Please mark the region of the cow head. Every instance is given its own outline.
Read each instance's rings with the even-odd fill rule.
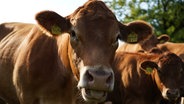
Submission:
[[[114,15],[105,5],[102,1],[90,0],[82,6],[78,8],[75,12],[65,18],[52,11],[45,11],[41,12],[36,15],[36,19],[39,25],[47,32],[52,36],[57,36],[65,32],[69,34],[68,55],[70,66],[73,73],[79,82],[78,83],[78,88],[81,90],[83,98],[87,101],[101,102],[101,101],[105,100],[106,96],[107,96],[107,92],[112,91],[114,86],[114,74],[111,67],[115,52],[118,46],[118,39],[124,40],[126,42],[132,43],[136,43],[146,38],[152,34],[152,29],[147,23],[140,21],[133,22],[131,26],[124,25],[117,21],[116,17]]]
[[[170,37],[168,35],[164,34],[162,36],[161,34],[158,38],[156,35],[152,35],[152,36],[145,40],[140,43],[142,49],[146,51],[149,51],[151,48],[156,47],[157,47],[158,44],[162,44],[169,41],[170,39]]]
[[[157,63],[150,61],[146,61],[141,64],[142,69],[143,69],[148,73],[152,74],[152,76],[155,81],[157,86],[161,92],[163,98],[170,100],[177,100],[180,96],[180,89],[182,85],[183,81],[184,71],[184,64],[180,58],[176,55],[172,53],[163,53],[165,54],[161,54],[159,58]]]

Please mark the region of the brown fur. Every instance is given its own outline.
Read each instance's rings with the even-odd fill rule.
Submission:
[[[176,54],[181,58],[182,58],[183,62],[184,60],[184,43],[178,43],[166,42],[168,43],[158,45],[158,46],[161,50],[165,52],[169,51],[172,52]]]
[[[113,104],[160,104],[160,102],[162,98],[161,92],[162,92],[164,88],[177,89],[179,89],[181,84],[183,79],[182,77],[184,74],[183,66],[184,64],[179,57],[172,53],[156,54],[135,53],[118,52],[115,57],[114,65],[115,79],[116,79],[115,83],[115,87],[113,92],[109,94],[107,101],[112,101]],[[154,69],[152,73],[150,75],[145,73],[141,68],[141,63],[145,61],[152,61],[158,65],[158,66],[162,72],[162,74],[158,74],[158,70]],[[162,76],[161,80],[158,75]]]
[[[152,32],[152,28],[147,24],[143,22],[135,22],[143,31],[135,31],[123,24],[119,23],[114,15],[105,5],[102,1],[94,0],[90,0],[80,7],[72,14],[64,18],[58,14],[52,11],[43,11],[38,13],[35,18],[38,24],[14,23],[5,23],[0,25],[0,67],[0,95],[4,100],[10,104],[61,104],[74,104],[76,98],[74,89],[75,90],[77,86],[82,92],[83,97],[86,101],[93,102],[101,102],[106,99],[107,92],[112,91],[114,84],[114,74],[112,70],[112,63],[118,44],[118,38],[127,42],[126,36],[132,31],[137,34],[137,40],[132,42],[134,43],[139,42],[151,34],[138,35],[145,31]],[[89,93],[85,93],[87,89]]]

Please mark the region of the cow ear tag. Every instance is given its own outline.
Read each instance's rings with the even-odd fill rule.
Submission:
[[[51,33],[54,34],[58,34],[56,35],[61,34],[61,28],[59,26],[55,25],[54,25],[52,26],[51,27]]]
[[[166,43],[164,42],[166,41],[162,40],[158,42],[161,44]]]
[[[129,34],[128,37],[127,42],[134,43],[138,41],[138,37],[136,33],[133,32]]]
[[[147,67],[145,70],[146,74],[151,74],[153,70],[151,67]]]

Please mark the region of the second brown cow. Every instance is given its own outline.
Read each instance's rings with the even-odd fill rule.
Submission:
[[[136,53],[118,52],[115,59],[114,64],[115,80],[116,78],[115,84],[115,88],[113,92],[109,94],[108,102],[109,101],[110,101],[114,104],[160,104],[160,102],[164,97],[164,99],[173,100],[177,100],[180,96],[180,86],[183,82],[184,70],[184,64],[182,61],[176,54],[168,52],[161,54],[154,54]]]

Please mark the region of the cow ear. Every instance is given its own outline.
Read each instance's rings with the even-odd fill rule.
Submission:
[[[170,37],[168,35],[164,34],[158,37],[157,38],[157,39],[160,45],[161,44],[162,44],[169,41],[170,39]]]
[[[141,69],[147,74],[151,74],[154,68],[158,69],[158,65],[154,62],[150,61],[145,61],[141,63],[140,69]]]
[[[146,39],[153,34],[153,30],[152,26],[147,23],[143,21],[138,20],[140,21],[135,21],[130,23],[126,25],[125,25],[121,23],[119,23],[120,32],[121,34],[120,39],[126,42],[131,43],[137,43],[142,41]]]
[[[44,11],[37,13],[37,14],[35,18],[38,24],[43,28],[50,32],[51,34],[56,35],[61,34],[65,32],[68,32],[70,29],[70,24],[69,19],[67,19],[52,11]]]
[[[161,49],[157,47],[154,47],[150,49],[149,52],[149,53],[158,54],[162,54],[163,53]]]

